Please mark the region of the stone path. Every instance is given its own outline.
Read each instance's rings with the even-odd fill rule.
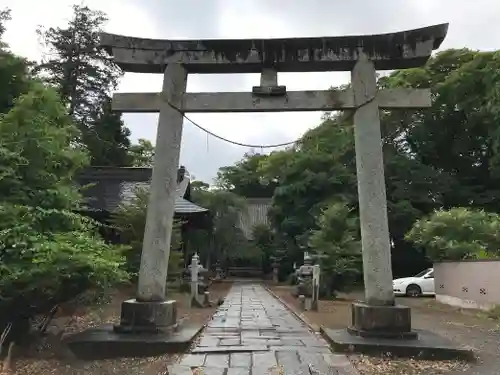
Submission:
[[[280,302],[261,286],[256,284],[241,284],[233,286],[224,302],[218,309],[204,331],[199,342],[190,353],[185,355],[178,364],[169,367],[168,375],[190,375],[194,374],[213,375],[295,375],[312,374],[317,375],[358,374],[345,355],[331,353],[328,344],[318,335],[310,331],[306,325],[298,319]],[[195,367],[201,370],[198,372],[194,371]]]

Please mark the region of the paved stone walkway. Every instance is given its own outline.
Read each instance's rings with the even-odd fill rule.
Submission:
[[[190,375],[194,374],[213,375],[295,375],[312,374],[317,375],[358,374],[345,355],[331,353],[328,344],[318,335],[310,331],[306,325],[298,319],[280,302],[261,286],[256,284],[240,284],[232,287],[224,302],[218,309],[202,334],[199,342],[190,353],[185,355],[178,364],[169,367],[169,375]],[[194,371],[195,367],[201,370],[198,372]]]

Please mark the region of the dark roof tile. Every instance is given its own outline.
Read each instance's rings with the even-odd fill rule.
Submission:
[[[108,167],[94,167],[85,169],[76,179],[81,186],[92,185],[82,190],[88,209],[95,211],[103,211],[112,212],[122,203],[130,202],[135,197],[134,190],[143,187],[149,187],[152,169],[150,168],[130,168]],[[176,197],[175,210],[176,214],[191,214],[205,212],[209,211],[183,198],[189,196],[189,187],[183,196]],[[184,178],[179,175],[180,179]]]

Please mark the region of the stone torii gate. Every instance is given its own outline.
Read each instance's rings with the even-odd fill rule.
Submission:
[[[177,174],[183,124],[183,112],[266,112],[354,110],[356,160],[360,213],[365,294],[365,302],[353,304],[353,321],[348,331],[359,336],[412,337],[410,308],[395,305],[392,284],[391,260],[379,112],[379,108],[388,109],[421,108],[431,106],[430,91],[426,89],[394,89],[377,91],[376,70],[404,69],[423,65],[446,37],[448,23],[412,30],[380,35],[283,39],[202,40],[181,41],[144,39],[108,34],[102,34],[102,43],[114,57],[116,63],[126,72],[163,74],[163,87],[161,93],[116,93],[113,98],[113,109],[122,112],[160,112],[150,196],[136,299],[124,302],[122,306],[122,325],[139,330],[144,326],[155,326],[159,330],[174,324],[175,314],[170,313],[175,303],[165,300],[166,284]],[[260,86],[253,87],[252,92],[229,92],[195,93],[186,92],[187,76],[191,73],[261,73]],[[349,90],[287,91],[285,86],[278,85],[278,72],[310,72],[315,71],[351,71],[352,84]]]

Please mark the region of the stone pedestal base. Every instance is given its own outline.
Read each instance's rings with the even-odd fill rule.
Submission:
[[[411,311],[409,307],[399,305],[389,306],[372,306],[362,302],[354,302],[351,307],[352,318],[351,325],[347,330],[350,334],[362,337],[401,339],[417,339],[417,333],[411,329]]]
[[[138,357],[157,356],[166,353],[180,353],[188,349],[192,341],[204,326],[200,325],[182,327],[178,325],[176,304],[174,300],[158,302],[140,302],[133,298],[122,303],[120,325],[106,325],[89,329],[66,337],[64,341],[77,358],[90,360],[123,357]]]
[[[193,308],[202,308],[204,307],[202,303],[200,303],[199,299],[199,295],[195,295],[191,297],[190,302],[190,307]]]
[[[304,311],[306,308],[306,299],[304,295],[300,295],[298,296],[299,306],[302,311]]]
[[[203,300],[202,305],[205,307],[211,307],[210,296],[209,292],[207,291],[206,290],[203,294]]]
[[[122,302],[120,324],[114,327],[115,332],[120,333],[164,333],[170,331],[176,326],[177,320],[177,309],[175,300],[156,302],[140,302],[135,299],[132,299]]]

